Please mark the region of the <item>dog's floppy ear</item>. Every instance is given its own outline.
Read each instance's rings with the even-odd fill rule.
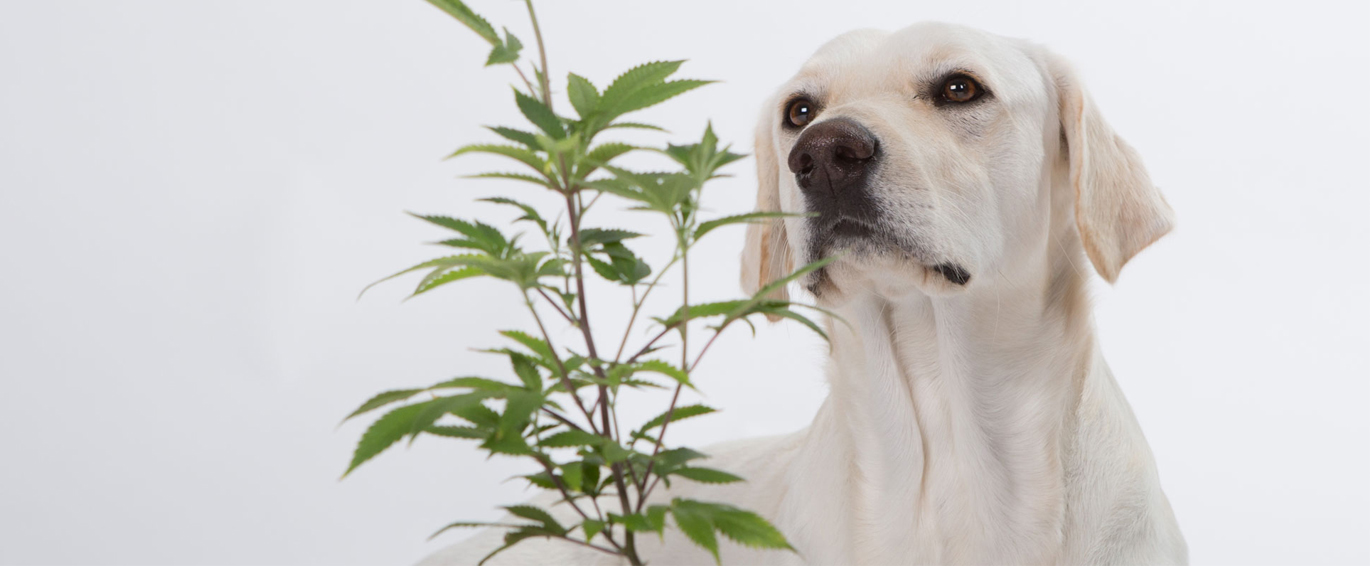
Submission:
[[[746,294],[754,294],[767,285],[788,275],[793,267],[783,218],[767,218],[747,226],[745,243],[742,255],[741,284]],[[757,128],[755,147],[755,155],[758,173],[757,212],[777,212],[781,210],[779,188],[779,165],[776,155],[768,117],[763,116]],[[784,286],[768,294],[769,298],[788,300],[788,291]],[[780,318],[767,315],[774,322]]]
[[[1124,264],[1136,254],[1170,231],[1174,222],[1173,212],[1158,189],[1153,186],[1137,152],[1113,131],[1087,93],[1071,67],[1057,56],[1049,56],[1049,67],[1057,90],[1061,125],[1068,155],[1070,179],[1075,191],[1075,218],[1083,246],[1096,271],[1108,282],[1114,282]]]

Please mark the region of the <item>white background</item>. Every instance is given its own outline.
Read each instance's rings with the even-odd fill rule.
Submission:
[[[455,179],[494,162],[440,160],[459,144],[493,138],[477,126],[516,122],[506,68],[481,69],[487,48],[456,22],[420,1],[173,2],[24,2],[0,1],[0,562],[44,564],[409,563],[462,535],[424,538],[449,520],[493,518],[493,507],[527,497],[519,482],[498,483],[521,468],[507,460],[486,461],[470,444],[428,438],[384,455],[338,482],[364,422],[335,428],[340,418],[372,393],[470,373],[505,376],[498,360],[466,349],[497,344],[493,329],[529,327],[512,291],[478,280],[401,305],[408,283],[387,284],[357,303],[362,285],[441,250],[418,245],[439,235],[401,210],[508,219],[507,212],[471,204],[476,196],[531,194],[524,186]],[[545,2],[541,9],[557,82],[571,69],[604,86],[617,72],[649,59],[690,58],[683,75],[724,80],[640,116],[675,132],[639,141],[687,141],[711,118],[723,138],[747,150],[759,102],[825,39],[854,27],[896,27],[926,19],[952,21],[1038,41],[1074,60],[1109,121],[1140,151],[1179,217],[1179,229],[1133,261],[1113,289],[1098,284],[1096,316],[1104,350],[1145,429],[1196,564],[1370,563],[1370,306],[1367,302],[1370,129],[1370,11],[1365,3],[1150,2],[1116,3],[624,1]],[[673,428],[676,440],[696,444],[794,430],[806,424],[823,397],[822,344],[802,328],[789,324],[735,333],[716,346],[696,379],[723,413]],[[733,228],[696,252],[695,297],[717,300],[735,295],[741,231]],[[755,197],[750,160],[705,197],[717,214],[746,211]],[[474,0],[474,8],[533,43],[518,2]],[[610,206],[597,213],[602,224],[660,230]]]

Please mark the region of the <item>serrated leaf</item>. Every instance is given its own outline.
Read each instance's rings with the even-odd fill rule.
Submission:
[[[543,187],[548,187],[548,182],[542,178],[531,175],[507,172],[487,172],[478,174],[466,175],[465,178],[474,179],[500,179],[513,180],[530,183]]]
[[[573,429],[560,432],[544,438],[539,442],[539,446],[550,448],[559,448],[583,446],[599,446],[604,444],[607,440],[605,437],[587,432]]]
[[[660,451],[654,458],[663,469],[673,469],[695,459],[703,459],[708,457],[707,455],[686,447]]]
[[[363,435],[356,448],[351,462],[343,475],[344,478],[360,465],[374,457],[400,440],[410,431],[414,418],[421,412],[425,410],[429,401],[400,407],[387,413],[374,422]]]
[[[633,93],[648,85],[660,83],[676,71],[684,61],[659,61],[643,64],[633,68],[616,78],[605,90],[600,100],[599,109],[603,111],[612,109]]]
[[[693,388],[687,373],[670,363],[662,360],[646,360],[634,364],[634,370],[638,371],[656,373],[666,376],[682,384]]]
[[[499,395],[492,395],[503,393],[517,387],[511,384],[485,378],[477,377],[460,377],[438,383],[428,388],[430,390],[458,388],[467,388],[484,391],[491,393],[490,398],[499,398]]]
[[[369,412],[377,408],[396,402],[405,400],[423,391],[423,389],[406,389],[402,390],[393,390],[380,393],[363,403],[360,407],[343,419],[344,422],[362,414]]]
[[[411,443],[426,429],[433,425],[442,416],[462,408],[479,404],[484,400],[492,397],[491,393],[486,391],[474,391],[464,394],[437,398],[421,404],[424,407],[413,416],[408,434],[411,438]]]
[[[432,425],[423,431],[438,436],[468,439],[484,439],[486,436],[486,432],[480,429],[474,427],[441,425]]]
[[[647,508],[646,516],[652,528],[652,530],[660,534],[664,533],[665,517],[670,508],[665,505],[652,505]]]
[[[583,471],[583,467],[580,462],[573,462],[565,465],[561,466],[562,473],[561,477],[562,483],[570,490],[579,492],[582,488],[582,483],[584,476]]]
[[[692,80],[678,80],[657,84],[648,85],[629,95],[612,107],[606,110],[606,115],[614,117],[650,107],[694,89],[716,81]]]
[[[758,220],[762,220],[778,218],[808,216],[803,214],[797,214],[778,212],[753,212],[749,213],[729,216],[703,222],[698,225],[694,236],[696,240],[715,229],[724,226],[734,224],[754,224]]]
[[[664,412],[651,420],[638,429],[641,434],[660,426],[665,423],[669,412],[671,422],[676,422],[684,419],[716,412],[716,409],[700,404],[677,407],[672,411]]]
[[[522,331],[510,330],[501,330],[500,334],[518,343],[543,360],[549,367],[553,362],[554,355],[549,345],[544,340],[532,336]]]
[[[590,81],[571,72],[568,76],[568,98],[582,120],[590,116],[595,110],[599,102],[600,96],[598,91]]]
[[[596,535],[604,531],[605,525],[603,521],[592,519],[587,519],[580,525],[584,531],[586,541],[591,542]]]
[[[451,159],[469,153],[484,153],[498,155],[510,158],[524,164],[545,176],[547,169],[547,163],[532,150],[515,146],[496,144],[474,144],[460,147],[446,158]]]
[[[453,269],[436,269],[422,279],[411,294],[411,298],[446,284],[464,279],[486,275],[484,271],[477,267],[468,267]]]
[[[540,527],[530,526],[524,526],[508,533],[504,536],[504,545],[487,554],[476,566],[482,566],[490,559],[518,543],[529,538],[542,537],[550,538],[556,536],[560,536],[560,533],[554,533]]]
[[[509,525],[500,523],[486,522],[456,522],[445,526],[429,536],[429,541],[441,534],[449,530],[457,528],[479,528],[488,527],[511,528],[518,528],[518,525]]]
[[[533,413],[541,407],[544,400],[539,391],[517,391],[509,393],[505,408],[500,420],[500,427],[505,439],[515,437],[528,423]]]
[[[509,140],[525,145],[529,149],[535,149],[539,147],[535,134],[525,131],[512,128],[496,126],[495,127],[487,126],[486,128],[495,133]]]
[[[646,516],[639,514],[619,515],[614,513],[608,513],[611,523],[622,525],[629,531],[636,532],[655,531]]]
[[[780,531],[759,515],[730,506],[719,504],[714,504],[724,509],[713,512],[711,519],[715,528],[726,537],[746,547],[784,550],[794,550]]]
[[[579,232],[580,241],[583,249],[588,249],[597,245],[611,243],[617,243],[624,240],[642,237],[642,234],[620,229],[583,228]]]
[[[554,114],[551,109],[541,102],[516,90],[514,92],[517,106],[526,118],[553,139],[560,140],[567,136],[561,119]]]
[[[610,142],[596,146],[588,152],[578,168],[576,173],[577,177],[583,179],[602,165],[608,163],[615,158],[634,150],[642,148],[619,142]]]
[[[667,132],[668,130],[654,125],[635,122],[621,122],[614,122],[604,127],[605,130],[614,128],[629,129],[642,129],[663,132]]]
[[[490,66],[498,64],[513,63],[519,59],[519,53],[524,45],[518,39],[505,28],[504,30],[505,36],[505,41],[495,43],[485,65]]]
[[[535,208],[531,206],[512,199],[501,197],[490,197],[492,198],[478,199],[482,201],[508,205],[517,207],[525,213],[515,221],[529,221],[534,223],[539,226],[544,233],[547,232],[548,225]]]
[[[452,16],[475,32],[481,37],[492,44],[500,43],[498,34],[490,23],[480,16],[476,14],[460,0],[426,0],[431,4]]]
[[[412,272],[430,268],[451,267],[467,265],[467,262],[474,256],[464,255],[447,256],[426,261],[395,273],[374,282],[364,287],[357,297],[360,298],[369,289],[381,283]]]
[[[697,545],[709,551],[714,558],[717,564],[721,564],[717,540],[714,534],[714,526],[707,516],[701,513],[695,507],[677,505],[678,499],[671,505],[670,510],[677,526],[689,539]]]
[[[682,467],[671,470],[670,474],[676,475],[702,483],[719,484],[732,483],[746,481],[742,478],[730,473],[715,469],[698,467]]]
[[[545,529],[561,534],[568,532],[551,514],[541,508],[529,505],[516,505],[503,507],[507,511],[516,516],[538,522]]]

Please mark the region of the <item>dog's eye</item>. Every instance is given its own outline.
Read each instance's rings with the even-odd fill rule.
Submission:
[[[813,104],[808,99],[800,98],[790,102],[786,112],[786,118],[790,126],[802,128],[811,122],[816,112]]]
[[[983,92],[983,88],[971,77],[964,75],[953,75],[944,82],[941,91],[941,96],[944,101],[956,103],[965,103],[979,98]]]

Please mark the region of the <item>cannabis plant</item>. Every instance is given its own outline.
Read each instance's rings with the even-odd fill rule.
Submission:
[[[545,509],[526,504],[503,507],[518,520],[510,523],[457,522],[443,528],[491,526],[508,529],[503,545],[485,558],[530,538],[557,539],[619,556],[634,565],[642,564],[635,537],[648,532],[659,536],[672,525],[719,560],[716,533],[753,548],[792,549],[781,533],[757,514],[722,503],[651,496],[658,486],[679,478],[706,483],[740,482],[744,478],[699,464],[706,454],[665,441],[674,422],[715,411],[701,404],[679,405],[681,390],[694,387],[690,377],[713,342],[729,327],[759,314],[796,320],[822,335],[824,331],[787,301],[767,298],[776,289],[824,264],[809,264],[745,299],[691,305],[689,293],[690,250],[705,236],[726,225],[771,220],[779,214],[762,212],[708,219],[700,218],[701,189],[725,166],[743,157],[720,144],[710,126],[697,143],[652,149],[599,139],[606,133],[621,128],[661,130],[623,117],[709,83],[701,80],[671,80],[681,61],[646,63],[621,74],[601,91],[587,78],[569,73],[564,90],[576,117],[557,112],[541,31],[531,0],[525,0],[536,42],[538,60],[523,65],[522,42],[505,28],[503,35],[459,0],[427,0],[476,33],[492,47],[486,65],[510,65],[519,75],[512,97],[531,128],[488,127],[502,142],[462,146],[452,157],[482,152],[508,158],[517,171],[482,173],[473,177],[514,180],[552,191],[565,206],[550,214],[512,198],[498,197],[483,200],[518,209],[519,221],[535,233],[536,247],[489,224],[439,215],[416,216],[451,233],[440,244],[461,252],[427,261],[382,280],[422,271],[414,296],[466,279],[485,276],[509,282],[519,290],[537,328],[501,331],[506,345],[483,351],[508,358],[512,380],[467,375],[426,387],[382,392],[361,405],[348,419],[389,407],[360,438],[347,474],[397,442],[425,435],[472,440],[489,453],[529,459],[539,471],[522,478],[537,488],[554,491],[576,516],[575,524],[564,524]],[[605,194],[664,220],[675,240],[674,252],[657,270],[630,248],[629,242],[643,234],[591,224],[590,210]],[[616,346],[596,343],[586,279],[595,275],[624,288],[632,313]],[[679,273],[680,307],[653,319],[654,326],[633,349],[626,346],[647,298],[673,270]],[[633,428],[621,427],[617,416],[626,392],[650,388],[673,390],[670,404],[656,417]],[[615,163],[634,150],[658,152],[677,168],[666,172],[631,171]],[[578,344],[554,344],[549,321],[577,329]],[[705,331],[702,348],[691,350],[691,337]]]

